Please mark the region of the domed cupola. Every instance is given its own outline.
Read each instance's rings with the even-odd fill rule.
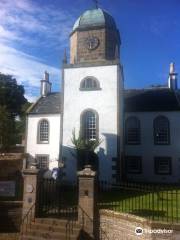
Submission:
[[[77,20],[74,25],[73,30],[74,31],[78,29],[78,30],[87,29],[85,28],[103,27],[112,29],[116,29],[116,25],[114,20],[112,16],[110,14],[103,10],[99,8],[91,10],[89,10],[85,11]]]
[[[72,32],[70,36],[70,63],[73,64],[85,63],[114,61],[119,59],[120,39],[119,32],[116,26],[116,24],[113,18],[110,14],[103,10],[99,8],[96,9],[88,10],[83,13],[76,21],[73,27]]]

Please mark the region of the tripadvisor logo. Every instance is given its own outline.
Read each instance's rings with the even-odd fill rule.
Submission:
[[[138,236],[143,234],[143,229],[140,227],[136,227],[135,230],[135,234],[138,235]]]
[[[146,234],[172,234],[173,232],[173,230],[169,229],[145,229],[147,228],[142,229],[141,227],[136,227],[135,230],[135,234],[139,236],[143,234],[143,233]]]

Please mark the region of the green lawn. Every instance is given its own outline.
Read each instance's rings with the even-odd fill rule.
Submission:
[[[180,189],[169,189],[162,191],[155,191],[157,192],[149,191],[145,192],[141,190],[137,190],[127,189],[125,190],[121,189],[117,190],[116,189],[109,191],[100,193],[99,198],[99,204],[100,208],[105,209],[109,209],[121,212],[128,213],[148,218],[149,219],[170,222],[180,222]]]

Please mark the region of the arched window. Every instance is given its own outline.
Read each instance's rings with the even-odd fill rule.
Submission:
[[[100,89],[100,85],[98,80],[96,78],[92,77],[88,77],[84,79],[83,79],[80,84],[80,90],[86,90],[84,91],[93,90],[98,90]]]
[[[127,119],[125,123],[125,130],[126,140],[126,144],[132,145],[135,144],[140,144],[140,122],[138,118],[136,117],[131,117],[127,118]]]
[[[88,110],[84,112],[83,113],[81,117],[81,129],[82,137],[87,140],[96,140],[98,137],[97,128],[98,122],[98,118],[97,113],[91,110]]]
[[[48,143],[49,141],[49,122],[46,120],[44,119],[39,122],[38,131],[38,142],[41,143]]]
[[[170,144],[170,131],[169,122],[168,118],[167,118],[164,116],[160,116],[154,119],[154,144],[161,145],[166,145]]]

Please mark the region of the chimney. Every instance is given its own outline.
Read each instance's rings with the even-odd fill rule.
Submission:
[[[51,91],[51,85],[52,85],[49,81],[49,74],[46,70],[44,74],[44,78],[45,79],[41,80],[41,96],[44,97],[48,95]]]
[[[175,64],[174,63],[170,63],[169,80],[168,78],[168,87],[173,90],[177,90],[178,86],[177,85],[177,75],[178,75],[175,71]]]

